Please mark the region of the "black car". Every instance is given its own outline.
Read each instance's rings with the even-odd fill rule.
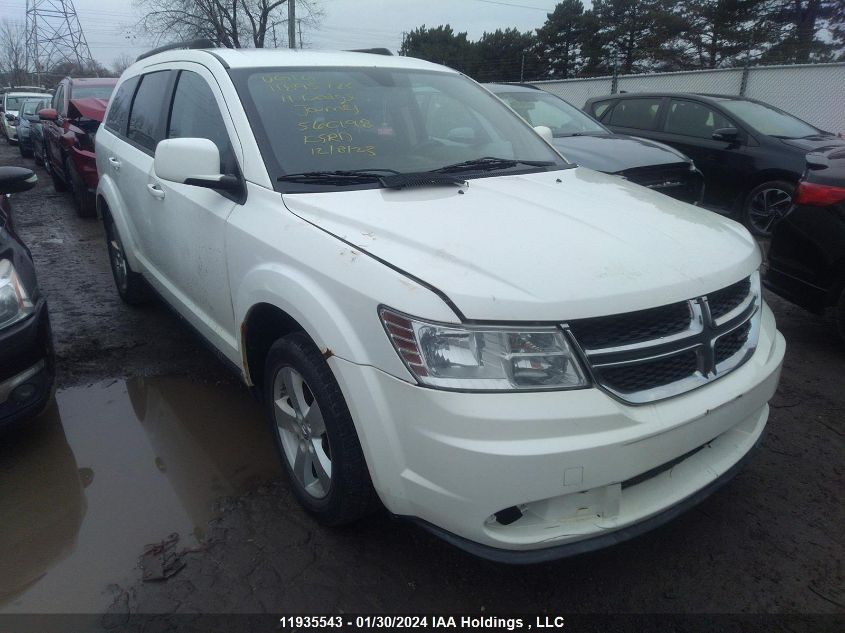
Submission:
[[[584,110],[615,131],[634,134],[671,145],[691,157],[705,177],[705,204],[738,216],[754,234],[768,236],[773,226],[791,207],[791,194],[804,169],[806,153],[832,147],[845,147],[845,141],[768,104],[743,97],[681,93],[628,93],[588,99]]]
[[[533,126],[546,126],[552,131],[554,147],[566,158],[584,167],[619,176],[687,202],[698,203],[703,195],[703,178],[691,159],[675,149],[661,143],[626,135],[616,134],[562,99],[532,86],[507,84],[485,84],[485,86]]]
[[[23,101],[17,120],[17,132],[19,149],[22,157],[33,157],[36,144],[43,144],[43,137],[40,132],[41,122],[37,112],[49,105],[49,100],[45,98],[40,99],[36,98],[30,98]],[[34,131],[38,129],[37,135]]]
[[[0,167],[0,431],[39,413],[45,408],[51,398],[54,379],[54,361],[48,312],[46,302],[39,290],[30,252],[14,231],[8,194],[24,191],[33,187],[38,180],[31,170],[18,167]]]
[[[830,307],[835,307],[839,334],[845,344],[845,148],[837,148],[826,152],[809,154],[807,158],[807,169],[794,194],[794,206],[789,214],[774,227],[769,253],[769,267],[764,279],[765,285],[777,294],[811,311],[820,313]]]

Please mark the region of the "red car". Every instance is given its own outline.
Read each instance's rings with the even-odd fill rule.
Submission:
[[[95,195],[98,182],[94,150],[94,136],[103,119],[108,102],[117,80],[113,78],[77,78],[65,77],[57,87],[50,107],[42,110],[38,113],[43,123],[45,151],[45,165],[51,175],[55,189],[59,191],[71,189],[79,216],[92,216],[96,214]]]

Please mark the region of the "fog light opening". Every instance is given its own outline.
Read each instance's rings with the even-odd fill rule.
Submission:
[[[505,526],[514,523],[523,517],[523,513],[521,509],[515,506],[513,506],[499,511],[494,514],[495,521],[501,525]]]
[[[37,388],[34,384],[26,383],[17,387],[11,392],[10,397],[11,400],[16,403],[23,403],[33,398],[37,392]]]

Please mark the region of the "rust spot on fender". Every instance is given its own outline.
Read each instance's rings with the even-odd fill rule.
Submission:
[[[324,349],[321,349],[321,352],[324,359],[327,360],[333,356],[335,356],[334,355],[333,351],[328,348]]]

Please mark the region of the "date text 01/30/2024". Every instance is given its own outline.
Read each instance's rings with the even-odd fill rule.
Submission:
[[[377,628],[394,629],[399,628],[477,630],[491,629],[512,631],[521,630],[563,630],[565,622],[564,617],[544,615],[529,618],[523,617],[480,616],[420,616],[374,615],[338,616],[284,616],[279,619],[281,627],[296,629],[323,629],[327,628],[346,629],[364,629]]]

